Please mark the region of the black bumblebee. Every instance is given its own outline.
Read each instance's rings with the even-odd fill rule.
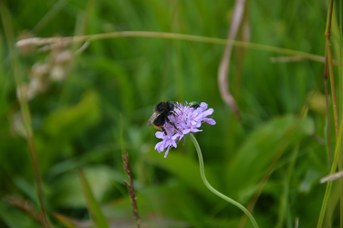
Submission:
[[[154,112],[150,118],[149,120],[149,124],[151,124],[158,129],[162,130],[165,134],[167,134],[163,126],[166,122],[170,124],[176,129],[178,129],[177,128],[174,123],[170,122],[169,118],[167,118],[171,115],[175,115],[174,111],[175,107],[175,104],[172,102],[167,102],[161,102],[160,103],[156,105]]]

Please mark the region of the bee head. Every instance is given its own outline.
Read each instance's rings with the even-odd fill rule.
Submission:
[[[174,108],[174,104],[171,102],[159,102],[161,103],[157,104],[157,107],[156,105],[155,111],[159,113],[168,112],[172,111]]]

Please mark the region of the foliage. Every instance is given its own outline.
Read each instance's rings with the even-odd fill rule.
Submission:
[[[233,58],[230,64],[230,89],[241,111],[241,119],[237,118],[221,99],[217,81],[218,68],[225,46],[219,42],[198,42],[194,40],[166,39],[158,34],[153,37],[138,36],[109,38],[52,47],[47,50],[29,46],[21,49],[15,46],[16,41],[24,37],[44,37],[69,36],[124,31],[155,31],[186,34],[225,39],[231,21],[233,2],[218,0],[181,1],[139,0],[132,1],[114,0],[18,1],[1,1],[0,54],[2,58],[0,65],[0,176],[2,181],[0,191],[0,227],[36,227],[42,220],[39,198],[36,193],[37,179],[31,156],[32,151],[37,154],[46,208],[50,223],[57,227],[104,226],[124,226],[131,227],[135,225],[129,194],[127,192],[121,154],[128,150],[133,175],[139,211],[143,227],[225,227],[250,226],[240,211],[215,196],[205,188],[201,180],[195,150],[188,137],[164,158],[153,149],[158,140],[154,136],[155,131],[146,124],[156,103],[163,100],[183,101],[204,101],[215,110],[213,117],[218,123],[195,135],[203,151],[206,175],[213,186],[249,208],[261,227],[294,227],[298,222],[300,227],[314,227],[321,210],[326,186],[319,181],[330,172],[335,151],[342,152],[337,146],[343,135],[336,132],[333,116],[333,99],[329,80],[324,80],[324,62],[305,59],[305,54],[324,56],[325,44],[324,34],[328,4],[324,2],[296,1],[248,1],[245,18],[251,44],[262,44],[268,46],[234,46]],[[342,63],[342,11],[336,10],[332,22],[332,43],[337,104],[338,124],[342,125],[343,96]],[[325,218],[325,225],[342,226],[340,209],[341,187],[338,180],[332,185]],[[270,46],[291,49],[303,52],[304,56],[289,56],[286,51],[272,52]],[[34,148],[28,147],[31,127]],[[29,84],[34,82],[42,86],[35,90]],[[16,98],[20,88],[23,93],[22,100]],[[337,1],[335,8],[342,9],[342,1]],[[238,40],[247,38],[241,30]],[[338,170],[343,166],[339,159]],[[326,98],[325,85],[329,88]]]

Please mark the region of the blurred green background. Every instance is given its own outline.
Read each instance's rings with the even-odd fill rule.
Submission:
[[[207,102],[215,111],[213,117],[218,124],[211,126],[203,126],[203,132],[196,134],[204,156],[207,176],[212,184],[220,191],[253,210],[253,214],[261,227],[314,227],[321,208],[325,187],[318,180],[329,173],[335,141],[330,102],[327,111],[323,77],[324,63],[290,57],[283,61],[272,61],[287,54],[234,46],[230,67],[230,89],[241,112],[241,119],[237,118],[221,98],[217,82],[217,72],[225,46],[212,43],[203,43],[173,39],[133,37],[112,38],[71,45],[17,48],[14,42],[25,37],[43,37],[68,36],[123,31],[159,31],[221,38],[225,39],[233,16],[234,1],[120,0],[41,0],[31,1],[1,1],[0,53],[2,58],[0,65],[0,175],[1,182],[0,227],[37,227],[40,216],[33,165],[28,146],[27,127],[20,113],[20,109],[31,122],[34,143],[40,167],[45,203],[50,221],[55,227],[92,226],[91,211],[99,206],[111,227],[135,227],[130,198],[125,184],[127,177],[123,169],[122,153],[128,151],[136,191],[138,207],[143,227],[228,227],[251,226],[240,210],[216,197],[205,188],[201,180],[195,150],[189,138],[179,143],[178,148],[171,150],[166,160],[153,149],[158,140],[154,136],[155,130],[146,124],[156,104],[162,100]],[[319,55],[325,55],[324,34],[328,2],[324,1],[302,1],[292,0],[276,1],[262,0],[246,2],[244,21],[245,27],[238,34],[237,39],[267,45],[292,49]],[[338,206],[340,191],[338,184],[333,187],[333,195],[329,203],[327,224],[339,225],[340,214]],[[334,55],[342,51],[340,23],[333,27]],[[90,197],[78,173],[82,169],[98,205],[86,204]],[[341,111],[342,77],[336,77],[337,100]],[[20,104],[17,99],[18,88],[23,88],[24,103]],[[342,17],[342,12],[337,9],[333,24]],[[341,73],[340,68],[335,67],[335,74]]]

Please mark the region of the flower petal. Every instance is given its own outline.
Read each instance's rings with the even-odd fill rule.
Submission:
[[[201,102],[198,107],[194,108],[187,103],[183,105],[179,103],[175,103],[175,107],[172,114],[168,116],[168,122],[163,125],[164,132],[158,130],[155,134],[156,138],[161,139],[161,141],[155,145],[155,149],[159,152],[165,151],[164,157],[166,158],[169,152],[170,148],[177,148],[177,143],[186,135],[190,133],[194,133],[203,131],[200,128],[203,122],[212,125],[216,124],[215,120],[207,116],[213,115],[214,109],[210,108],[209,110],[207,103]]]

